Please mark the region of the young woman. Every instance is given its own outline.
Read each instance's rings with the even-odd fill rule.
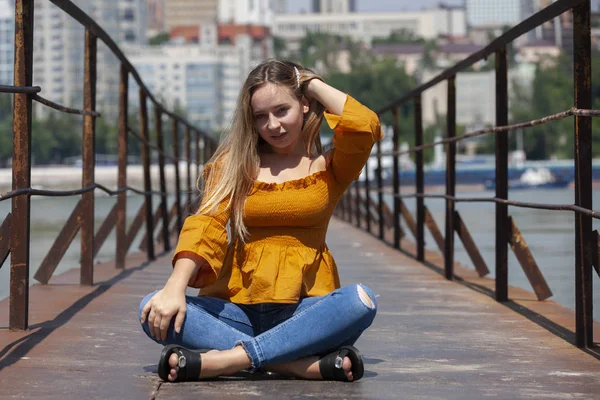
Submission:
[[[350,183],[358,177],[369,156],[373,144],[382,137],[377,115],[349,96],[326,84],[318,75],[293,62],[269,60],[256,67],[249,75],[242,89],[230,130],[203,172],[204,194],[198,214],[186,218],[173,259],[174,269],[164,288],[145,297],[140,306],[140,319],[146,335],[165,346],[161,354],[158,368],[160,377],[166,381],[194,380],[231,374],[246,369],[260,369],[301,378],[355,381],[362,377],[364,368],[360,352],[352,345],[375,318],[376,301],[372,291],[362,284],[341,288],[336,265],[325,242],[327,227],[336,203]],[[323,116],[334,131],[333,149],[322,155],[319,132]],[[199,296],[185,296],[186,286],[201,288]],[[229,240],[226,225],[230,223]]]

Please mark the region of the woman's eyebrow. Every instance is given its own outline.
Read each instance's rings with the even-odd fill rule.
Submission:
[[[289,106],[289,104],[284,102],[285,103],[278,104],[271,107],[269,108],[274,109],[275,109],[279,108],[283,106]],[[257,109],[252,112],[255,114],[256,114],[264,112],[262,109]]]

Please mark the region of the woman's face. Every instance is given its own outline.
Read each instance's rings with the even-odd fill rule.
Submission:
[[[291,90],[284,86],[271,83],[267,83],[255,91],[251,99],[251,105],[253,116],[255,126],[260,136],[272,147],[273,151],[278,153],[287,154],[294,152],[300,143],[303,124],[304,116],[309,110],[308,102],[303,98],[300,102],[294,95]]]

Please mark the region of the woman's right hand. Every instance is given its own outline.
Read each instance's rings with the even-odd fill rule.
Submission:
[[[183,324],[186,313],[186,309],[185,288],[181,289],[166,285],[163,289],[159,290],[146,304],[142,310],[141,321],[142,325],[148,318],[148,326],[151,336],[158,340],[166,340],[168,328],[173,317],[175,316],[175,321],[174,326],[175,332],[179,333]]]

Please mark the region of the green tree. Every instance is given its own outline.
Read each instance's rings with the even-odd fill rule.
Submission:
[[[413,31],[406,29],[402,29],[397,31],[392,32],[388,37],[384,38],[374,38],[372,42],[374,44],[400,44],[421,43],[425,43],[425,40],[417,35]]]
[[[156,46],[164,44],[168,42],[169,40],[169,34],[166,32],[162,32],[149,39],[148,43],[150,44],[148,45]]]

